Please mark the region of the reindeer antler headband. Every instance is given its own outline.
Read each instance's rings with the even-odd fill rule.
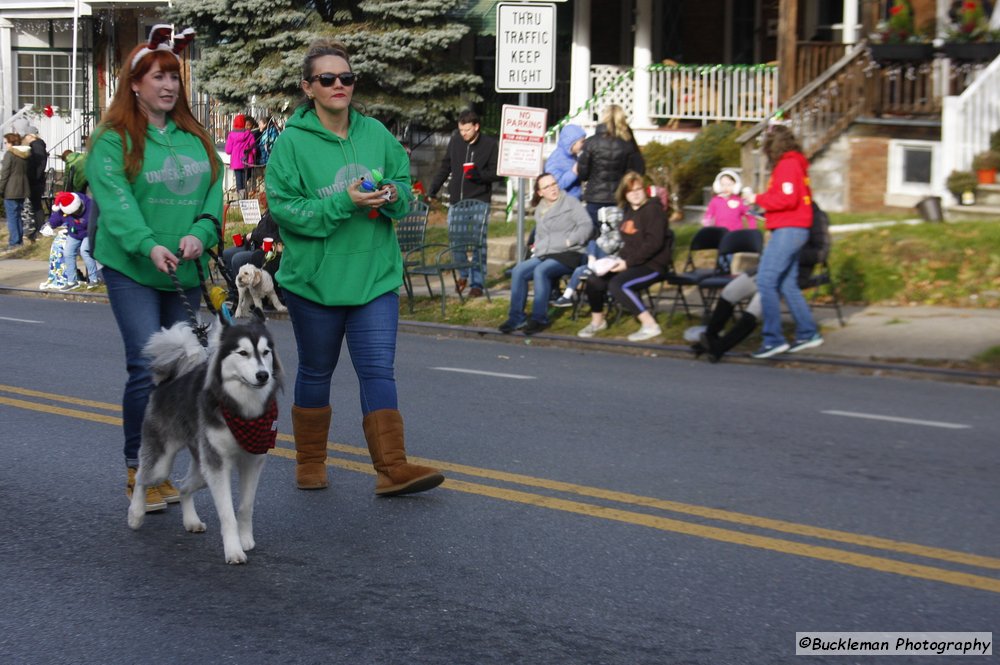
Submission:
[[[166,51],[171,52],[180,60],[180,54],[194,39],[196,34],[194,28],[188,28],[173,36],[171,45],[171,37],[174,29],[169,24],[157,24],[152,27],[147,44],[135,54],[131,62],[130,69],[134,69],[137,63],[145,56],[155,51]]]

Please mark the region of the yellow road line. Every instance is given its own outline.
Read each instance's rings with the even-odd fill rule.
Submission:
[[[668,518],[456,480],[447,478],[443,487],[474,494],[563,511],[618,521],[727,542],[803,556],[1000,593],[1000,580],[830,548],[690,523]],[[984,568],[1000,568],[1000,559],[816,527],[710,508],[516,474],[414,457],[413,461],[457,473],[674,512],[810,537],[903,553]],[[120,426],[121,418],[1,397],[0,404]],[[330,457],[326,463],[357,472],[373,474],[370,464]],[[367,458],[368,450],[359,447],[334,443],[327,446],[334,451]],[[275,448],[272,455],[295,459],[295,450]],[[52,399],[47,393],[18,389],[13,392]],[[278,439],[293,442],[291,435],[279,434]],[[76,403],[84,402],[63,398],[57,401]],[[91,402],[99,408],[105,403]],[[0,385],[0,391],[10,389]]]

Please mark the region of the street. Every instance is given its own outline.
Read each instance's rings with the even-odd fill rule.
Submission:
[[[127,527],[119,406],[126,373],[120,339],[108,305],[0,296],[0,420],[4,454],[0,474],[0,663],[794,663],[796,631],[991,631],[1000,636],[1000,543],[996,389],[933,381],[823,373],[747,364],[720,364],[478,340],[400,334],[396,374],[410,458],[443,469],[446,484],[427,494],[379,500],[362,431],[357,383],[345,348],[334,382],[328,490],[307,492],[295,489],[290,412],[297,357],[290,322],[270,322],[287,375],[280,406],[278,446],[264,468],[255,511],[256,547],[245,566],[226,566],[214,508],[207,490],[195,499],[209,532],[185,533],[178,504],[149,517],[138,532]],[[801,659],[802,663],[903,663],[907,658],[830,656]],[[188,458],[181,457],[172,478],[182,478]],[[991,657],[966,657],[961,662],[993,662]]]

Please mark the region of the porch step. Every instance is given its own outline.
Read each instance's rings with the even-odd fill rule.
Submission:
[[[982,184],[977,186],[976,191],[976,205],[995,206],[1000,206],[1000,184]]]
[[[504,270],[515,262],[517,241],[515,236],[508,237],[489,237],[487,245],[487,273],[492,276],[499,276]]]
[[[985,205],[976,203],[976,205],[966,206],[957,205],[945,207],[944,212],[945,219],[950,222],[969,221],[1000,221],[1000,205]]]

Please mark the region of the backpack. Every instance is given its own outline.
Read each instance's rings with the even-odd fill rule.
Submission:
[[[256,141],[252,139],[252,134],[250,134],[250,140],[247,141],[241,156],[245,168],[253,165],[257,165],[257,148]]]
[[[256,145],[258,160],[257,164],[264,165],[267,163],[274,144],[279,134],[279,131],[273,120],[269,120],[265,128],[258,139]]]
[[[829,230],[830,223],[829,216],[813,200],[812,204],[813,214],[813,222],[810,228],[810,236],[800,252],[799,260],[800,266],[806,266],[810,268],[825,261],[828,257],[832,240]]]

